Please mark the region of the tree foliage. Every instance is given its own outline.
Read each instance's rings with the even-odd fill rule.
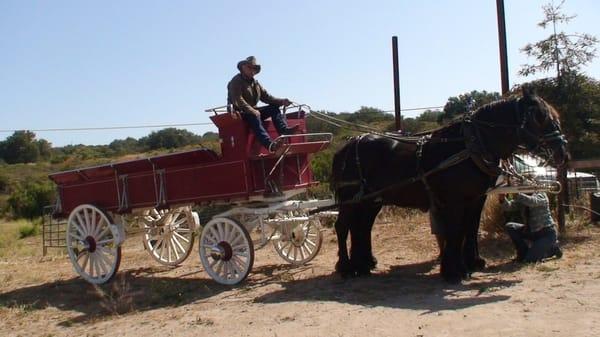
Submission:
[[[544,29],[551,25],[553,29],[553,33],[547,38],[535,43],[529,43],[520,50],[528,56],[536,59],[537,63],[522,65],[519,74],[525,76],[533,75],[537,73],[543,73],[551,70],[556,69],[556,75],[559,79],[563,73],[567,73],[579,70],[581,66],[585,65],[592,61],[596,54],[595,46],[599,40],[596,37],[589,34],[557,32],[557,26],[560,24],[566,24],[577,16],[575,15],[567,15],[563,13],[561,8],[565,1],[563,0],[557,6],[553,2],[543,6],[544,19],[537,25]]]
[[[36,162],[40,156],[40,150],[45,151],[47,145],[49,145],[48,141],[43,140],[42,144],[35,140],[36,134],[30,131],[16,131],[4,141],[0,143],[0,156],[8,164]]]
[[[54,189],[53,185],[49,180],[37,181],[28,180],[15,186],[7,201],[8,205],[13,216],[19,218],[25,218],[32,219],[41,216],[43,211],[43,207],[51,204],[54,194]]]
[[[543,79],[534,81],[528,84],[534,88],[538,94],[555,107],[560,112],[562,128],[568,139],[570,152],[575,159],[600,158],[600,82],[587,76],[573,72],[563,74],[561,82],[554,78]]]
[[[184,129],[171,128],[167,128],[159,131],[155,131],[138,141],[148,149],[152,150],[164,148],[169,149],[176,148],[199,143],[202,138]]]
[[[473,90],[473,91],[449,98],[443,109],[443,113],[438,117],[438,121],[440,124],[453,119],[460,115],[464,114],[466,112],[475,110],[481,106],[500,99],[501,95],[496,92],[488,92],[484,90],[482,91]]]

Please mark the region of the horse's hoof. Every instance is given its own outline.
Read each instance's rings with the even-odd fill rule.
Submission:
[[[461,283],[463,279],[461,275],[460,274],[456,274],[448,275],[442,274],[444,281],[450,284],[459,284]]]
[[[486,261],[484,259],[480,258],[476,258],[472,265],[470,269],[472,271],[482,271],[484,270],[486,265]]]
[[[358,275],[356,276],[362,277],[367,276],[371,276],[371,270],[369,269],[365,270],[363,269],[361,270],[357,270],[356,274]]]
[[[372,257],[370,262],[369,263],[369,269],[372,270],[376,269],[377,261],[378,260],[374,257]]]
[[[335,271],[339,274],[344,278],[346,278],[354,276],[355,272],[350,262],[348,261],[338,261],[335,266]]]

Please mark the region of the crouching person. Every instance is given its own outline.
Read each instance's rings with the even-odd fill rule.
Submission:
[[[525,224],[514,222],[510,222],[506,223],[505,228],[513,243],[515,245],[517,254],[516,261],[529,263],[538,262],[546,258],[555,256],[558,258],[562,257],[562,252],[558,245],[556,227],[549,208],[549,201],[547,195],[541,192],[526,194],[518,193],[513,200],[508,200],[505,195],[500,195],[500,200],[505,211],[512,211],[519,210],[524,214]]]

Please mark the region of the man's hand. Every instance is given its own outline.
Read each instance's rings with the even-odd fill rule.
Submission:
[[[287,107],[288,106],[293,103],[287,98],[283,98],[285,99],[282,99],[281,104],[282,102],[282,105]]]

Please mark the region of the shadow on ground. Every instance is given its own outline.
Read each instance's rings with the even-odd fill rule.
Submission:
[[[128,270],[118,273],[115,279],[106,285],[96,286],[90,284],[78,277],[39,285],[22,288],[0,294],[0,307],[13,308],[28,311],[42,310],[48,307],[54,307],[66,311],[74,311],[82,314],[58,324],[68,326],[74,323],[84,323],[90,320],[135,311],[144,311],[159,308],[179,306],[212,297],[224,291],[231,290],[231,287],[220,285],[209,278],[186,278],[182,275],[171,277],[159,276],[166,269],[160,268],[141,268]]]
[[[517,281],[509,281],[501,279],[492,274],[478,273],[470,280],[460,285],[450,285],[442,281],[437,273],[429,273],[435,266],[435,261],[428,261],[419,263],[397,266],[386,272],[376,273],[369,277],[343,279],[335,274],[282,282],[278,282],[283,288],[255,298],[254,302],[261,303],[277,303],[299,301],[330,301],[372,307],[380,306],[387,307],[420,310],[425,314],[445,310],[453,310],[507,300],[510,296],[493,294],[496,290],[513,286]]]

